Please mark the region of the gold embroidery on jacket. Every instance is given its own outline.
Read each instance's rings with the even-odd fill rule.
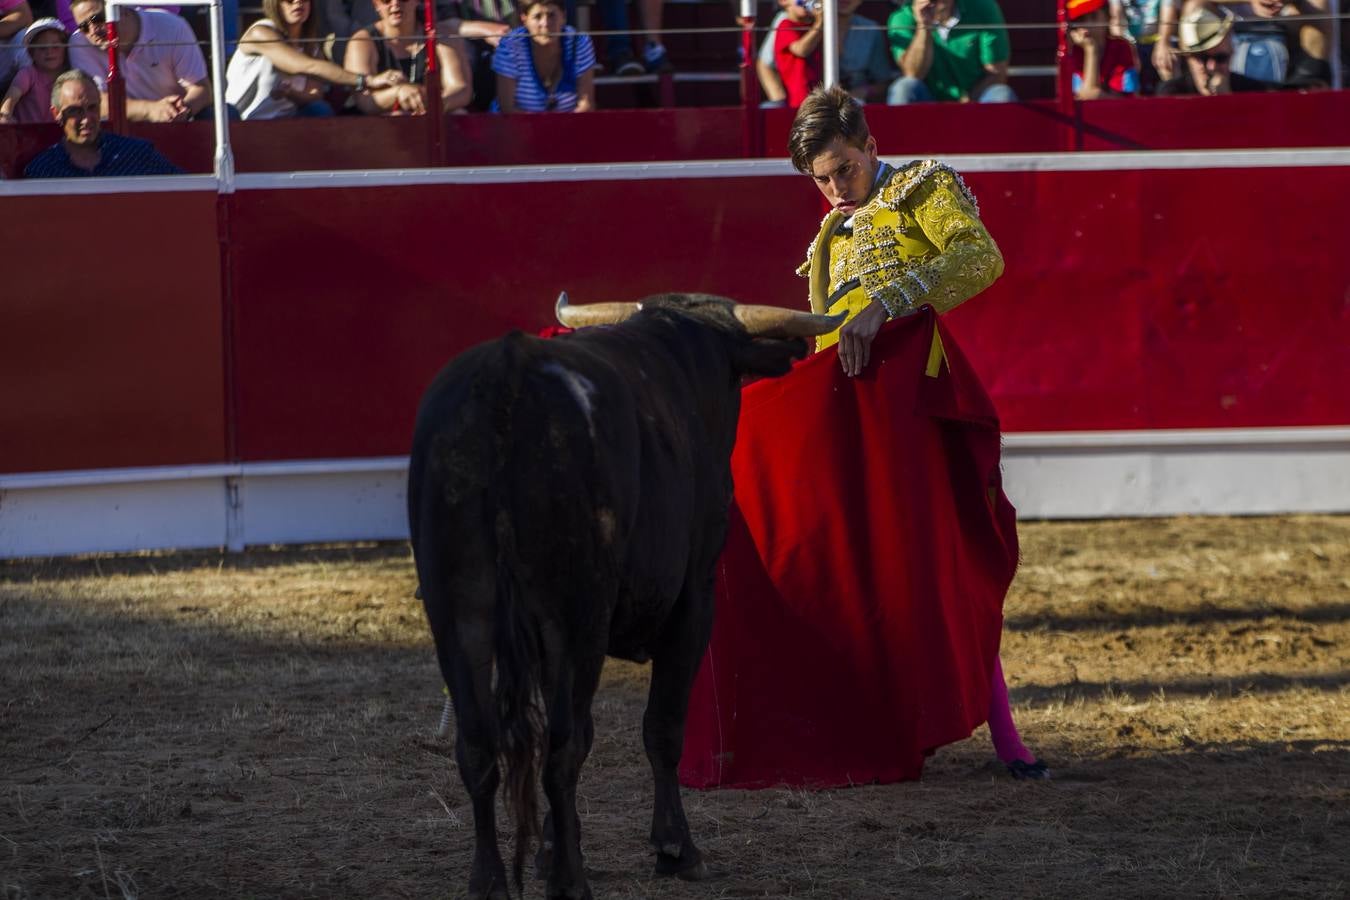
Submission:
[[[1003,261],[998,248],[979,219],[978,204],[959,174],[934,160],[925,160],[882,174],[883,184],[854,216],[851,235],[839,233],[840,213],[829,213],[797,274],[811,276],[815,253],[827,247],[828,274],[809,285],[811,309],[822,312],[825,299],[846,282],[856,278],[861,285],[848,304],[850,318],[871,302],[880,302],[891,316],[903,315],[928,302],[941,314],[988,287],[1003,271]]]

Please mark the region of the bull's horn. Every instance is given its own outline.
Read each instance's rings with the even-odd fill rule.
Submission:
[[[573,306],[569,305],[566,291],[559,294],[555,309],[555,314],[558,321],[563,325],[570,328],[580,328],[597,325],[614,324],[624,321],[640,309],[640,305],[634,302],[615,302],[584,304]]]
[[[807,313],[773,306],[737,304],[734,308],[734,315],[752,335],[771,337],[805,337],[826,334],[839,328],[847,318],[847,313],[841,313],[835,316]]]

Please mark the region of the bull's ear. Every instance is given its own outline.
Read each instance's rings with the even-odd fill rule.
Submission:
[[[762,376],[779,376],[785,374],[791,369],[792,361],[806,356],[807,348],[806,342],[800,338],[784,339],[759,338],[741,345],[732,352],[732,364],[739,373]]]

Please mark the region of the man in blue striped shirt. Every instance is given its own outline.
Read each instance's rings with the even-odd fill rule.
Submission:
[[[173,174],[181,174],[181,170],[162,157],[148,141],[101,132],[99,91],[90,76],[78,70],[70,70],[57,77],[52,90],[52,113],[63,129],[63,139],[34,158],[24,169],[25,178],[100,177]]]

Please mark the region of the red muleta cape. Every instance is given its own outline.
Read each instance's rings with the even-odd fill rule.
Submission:
[[[691,697],[680,777],[685,786],[754,788],[781,785],[820,787],[917,779],[927,752],[967,736],[986,719],[1002,624],[1002,605],[1018,560],[1014,510],[1001,489],[999,424],[992,403],[953,339],[929,307],[885,327],[873,343],[871,366],[857,379],[844,376],[834,348],[810,357],[783,378],[763,380],[746,388],[733,462],[735,498],[727,544],[717,570],[717,610],[713,634]]]

